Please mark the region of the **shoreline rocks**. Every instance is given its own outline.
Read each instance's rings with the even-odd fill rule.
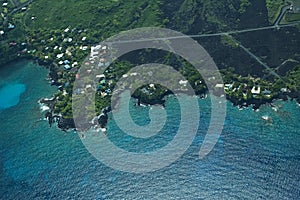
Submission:
[[[231,97],[228,95],[226,95],[226,99],[231,102],[232,102],[234,106],[244,107],[248,107],[252,106],[253,110],[258,110],[262,105],[269,104],[272,106],[272,103],[276,100],[281,100],[285,101],[289,100],[289,96],[292,100],[296,100],[299,104],[300,102],[299,94],[293,94],[295,95],[287,94],[280,94],[269,99],[252,99],[246,100],[242,99],[242,100]],[[46,117],[50,126],[51,127],[54,122],[58,122],[57,126],[62,130],[66,131],[70,129],[77,129],[73,118],[65,118],[59,115],[53,115],[52,110],[45,114],[45,118]],[[88,130],[92,127],[99,127],[103,129],[107,126],[109,118],[108,115],[111,111],[111,107],[104,108],[99,116],[95,117],[94,121],[83,126],[82,126],[84,130]],[[165,101],[167,101],[163,99],[152,101],[144,101],[140,99],[136,99],[137,101],[137,105],[140,106],[143,104],[152,105],[160,105],[165,106]],[[45,99],[40,100],[40,103],[44,103],[48,105],[54,103],[55,99],[51,98],[49,99],[45,98]],[[163,98],[168,95],[167,93]]]

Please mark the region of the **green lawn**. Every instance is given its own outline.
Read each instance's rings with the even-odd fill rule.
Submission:
[[[284,22],[287,22],[300,21],[300,13],[288,13],[284,18]]]

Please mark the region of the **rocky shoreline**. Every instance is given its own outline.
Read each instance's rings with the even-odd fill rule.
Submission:
[[[300,105],[300,93],[294,92],[296,93],[283,93],[273,97],[267,100],[263,99],[249,99],[251,100],[237,99],[226,94],[226,99],[231,102],[235,106],[242,108],[252,107],[254,110],[258,110],[262,105],[268,104],[271,106],[273,106],[274,101],[281,100],[285,101],[292,100],[296,100]],[[58,113],[53,113],[53,109],[55,101],[55,97],[50,99],[45,98],[38,101],[41,103],[46,105],[51,109],[45,115],[45,117],[48,121],[50,127],[55,123],[57,123],[57,127],[64,131],[72,129],[76,130],[76,126],[73,118],[66,118]],[[111,107],[107,107],[102,110],[100,115],[96,117],[88,124],[86,124],[86,130],[92,127],[100,128],[105,130],[109,119],[108,115],[111,111]],[[142,99],[137,96],[133,95],[131,96],[137,101],[136,106],[146,105],[150,106],[155,105],[160,105],[165,106],[165,97],[173,94],[169,93],[171,92],[166,92],[161,99]],[[202,97],[207,95],[204,94],[197,96]],[[52,85],[56,85],[56,83],[51,81]]]
[[[298,92],[288,90],[283,92],[279,92],[274,95],[270,95],[269,94],[270,98],[255,97],[247,98],[237,98],[233,93],[229,94],[226,92],[220,92],[226,95],[226,99],[233,103],[233,105],[242,108],[251,107],[255,110],[259,109],[261,105],[267,104],[271,104],[276,100],[282,100],[287,101],[289,98],[294,99],[300,104],[300,93]],[[46,113],[45,117],[46,117],[48,121],[50,126],[54,123],[57,123],[58,128],[64,131],[71,129],[76,129],[74,120],[71,116],[65,117],[62,113],[58,112],[54,112],[56,101],[57,96],[52,97],[54,98],[48,99],[43,99],[39,102],[45,104],[50,108],[50,111]],[[165,97],[174,94],[170,91],[166,90],[166,91],[157,96],[152,96],[139,93],[133,93],[131,97],[137,100],[137,106],[140,106],[141,104],[152,105],[156,105],[156,104],[164,106],[165,104]],[[49,64],[41,60],[35,60],[40,65],[49,67],[49,79],[52,85],[57,86],[59,92],[65,92],[67,89],[71,91],[67,94],[71,99],[72,93],[72,88],[65,87],[65,82],[62,82],[58,75],[58,67],[53,63]],[[107,124],[109,119],[107,114],[111,111],[111,107],[105,107],[97,117],[88,124],[83,126],[87,128],[94,127],[105,128]],[[207,95],[207,91],[202,91],[201,93],[197,93],[197,96],[201,97]],[[217,88],[225,91],[225,87],[223,88]],[[220,94],[216,94],[217,96]]]
[[[39,101],[39,103],[45,105],[49,107],[49,111],[45,112],[45,117],[48,122],[50,127],[55,123],[57,123],[57,127],[61,129],[62,131],[66,131],[70,129],[72,129],[76,130],[76,127],[75,122],[73,118],[66,118],[59,113],[58,114],[53,112],[53,108],[55,100],[55,98],[47,99],[49,98],[44,98]],[[94,119],[88,124],[86,124],[86,129],[88,129],[93,126],[98,126],[101,128],[106,128],[106,126],[108,122],[108,113],[112,110],[110,109],[112,108],[108,107],[104,109],[103,109],[101,114]]]

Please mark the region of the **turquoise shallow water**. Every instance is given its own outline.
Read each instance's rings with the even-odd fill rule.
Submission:
[[[223,132],[217,144],[211,153],[202,160],[198,160],[198,153],[210,120],[210,104],[208,99],[199,101],[201,116],[199,130],[193,143],[184,155],[174,163],[167,167],[152,173],[134,174],[117,171],[110,168],[95,159],[85,148],[77,134],[73,133],[64,133],[55,127],[49,128],[48,122],[44,121],[37,100],[43,97],[49,97],[57,89],[50,86],[46,80],[47,70],[32,63],[24,61],[0,68],[0,86],[6,86],[13,84],[24,84],[26,90],[17,93],[21,100],[17,104],[0,111],[0,195],[1,199],[300,199],[300,108],[295,102],[276,102],[279,108],[277,112],[268,106],[263,106],[257,113],[249,109],[240,111],[228,103],[226,120]],[[177,127],[171,123],[165,127],[165,132],[150,140],[144,140],[136,139],[126,135],[120,131],[112,119],[108,126],[110,140],[120,147],[130,151],[143,152],[159,148],[164,145],[174,137]],[[135,107],[131,104],[131,114],[136,122],[141,125],[149,123],[147,115],[149,108]],[[179,121],[178,113],[178,102],[173,98],[169,98],[166,109],[171,117],[171,121]],[[260,118],[265,115],[272,117],[272,123],[268,123]]]
[[[0,90],[0,110],[6,109],[10,107],[14,106],[18,104],[20,99],[20,95],[25,92],[26,88],[24,84],[14,83],[10,83],[7,85],[3,86]]]

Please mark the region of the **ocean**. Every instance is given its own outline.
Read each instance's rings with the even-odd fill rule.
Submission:
[[[254,111],[250,108],[241,110],[227,102],[227,113],[223,131],[213,150],[203,159],[199,160],[199,151],[210,122],[210,98],[198,100],[200,111],[200,119],[198,131],[191,145],[183,155],[173,163],[157,171],[145,173],[132,173],[115,170],[107,166],[96,159],[88,152],[81,140],[79,135],[71,131],[63,132],[54,126],[50,127],[44,117],[38,100],[43,97],[50,97],[57,89],[51,86],[46,79],[48,70],[30,61],[19,61],[0,68],[0,163],[1,167],[0,184],[0,198],[5,200],[14,199],[300,199],[300,106],[294,101],[275,101],[276,109],[267,105],[261,107],[259,111]],[[125,134],[120,130],[111,116],[108,126],[108,138],[116,145],[131,152],[146,153],[163,147],[175,137],[177,126],[171,123],[180,121],[178,101],[174,97],[170,97],[167,101],[165,110],[173,117],[158,136],[146,140],[138,139]],[[148,111],[150,107],[136,107],[132,101],[130,107],[130,112],[133,119],[138,125],[145,125],[149,123]],[[265,121],[262,116],[267,116],[273,120]]]

